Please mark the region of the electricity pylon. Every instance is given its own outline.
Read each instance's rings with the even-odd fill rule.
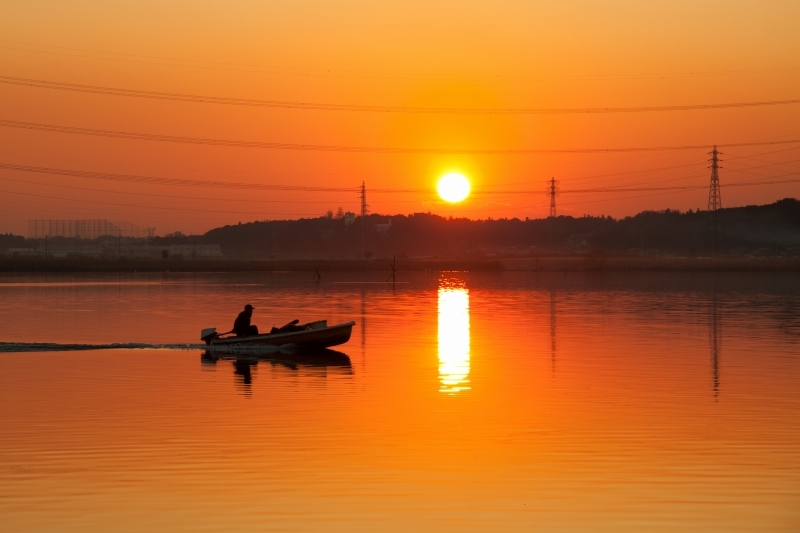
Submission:
[[[708,205],[708,220],[707,224],[706,237],[713,247],[713,253],[717,255],[718,243],[723,234],[723,230],[721,212],[721,199],[719,177],[719,153],[715,145],[711,153],[712,157],[709,161],[712,163],[710,167],[711,171]]]
[[[548,184],[547,189],[547,193],[550,198],[550,207],[549,218],[556,218],[556,203],[555,199],[559,194],[559,189],[556,184],[560,183],[553,178],[552,177]]]
[[[366,244],[367,216],[369,212],[367,203],[365,183],[362,180],[362,184],[359,197],[361,202],[361,257],[363,258],[366,251]]]

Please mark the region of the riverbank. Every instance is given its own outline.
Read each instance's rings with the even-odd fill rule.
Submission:
[[[765,258],[720,257],[714,258],[667,258],[622,256],[572,255],[547,256],[490,260],[398,260],[395,267],[399,271],[512,271],[574,272],[587,271],[696,271],[700,272],[717,271],[763,272],[767,271],[800,272],[800,258],[769,257]],[[289,271],[326,272],[339,271],[392,272],[391,261],[387,259],[358,260],[352,259],[313,260],[307,259],[263,260],[174,260],[132,259],[113,260],[80,258],[50,259],[34,257],[13,257],[0,260],[0,272],[227,272]]]
[[[248,272],[271,271],[325,272],[338,271],[372,271],[391,272],[391,259],[354,260],[343,259],[320,260],[316,259],[254,260],[199,259],[191,260],[119,259],[115,260],[80,258],[67,258],[51,259],[22,257],[0,260],[0,272],[176,272]],[[497,271],[504,269],[500,261],[468,260],[407,260],[397,262],[397,269],[409,271],[444,270]]]
[[[670,258],[623,256],[601,256],[586,255],[582,256],[560,256],[502,260],[503,270],[514,271],[577,272],[582,271],[601,271],[620,272],[629,271],[662,272],[714,272],[749,272],[800,272],[800,258],[767,257],[763,258],[722,257],[710,258],[690,258],[680,257]]]

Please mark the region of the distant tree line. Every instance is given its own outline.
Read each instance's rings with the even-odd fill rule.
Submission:
[[[713,250],[713,226],[709,226],[709,213],[705,211],[647,211],[617,220],[605,216],[560,217],[533,220],[507,219],[472,220],[464,218],[447,218],[428,213],[389,216],[373,215],[348,220],[340,210],[336,214],[329,212],[318,218],[241,223],[213,229],[203,235],[187,236],[179,232],[151,239],[149,243],[156,246],[179,244],[219,244],[225,257],[243,259],[323,257],[330,258],[378,257],[475,258],[503,256],[571,253],[648,254],[664,253],[687,256],[709,255]],[[717,236],[717,252],[730,255],[800,255],[800,200],[786,199],[768,205],[721,209],[722,227]],[[16,247],[35,247],[44,242],[7,234],[0,236],[0,250]]]
[[[339,216],[328,215],[311,219],[254,222],[215,228],[201,237],[204,242],[220,244],[225,255],[240,258],[323,257],[389,256],[393,255],[453,258],[550,253],[653,253],[664,252],[685,255],[705,255],[713,248],[713,226],[709,226],[709,213],[705,211],[682,212],[668,209],[663,211],[647,211],[618,220],[602,216],[571,217],[567,216],[535,220],[505,219],[470,220],[465,218],[447,218],[427,213],[391,216],[371,215],[364,221],[360,216],[350,226]],[[723,222],[717,239],[719,253],[800,254],[800,200],[784,199],[769,205],[722,209],[719,214]]]
[[[5,250],[9,248],[22,248],[26,246],[26,239],[22,236],[18,236],[9,233],[5,234],[0,234],[0,250]]]

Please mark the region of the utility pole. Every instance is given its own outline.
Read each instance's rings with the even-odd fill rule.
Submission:
[[[706,236],[712,243],[714,255],[717,255],[718,245],[718,241],[723,231],[721,213],[717,212],[722,209],[721,200],[719,178],[719,153],[715,145],[712,152],[708,153],[713,156],[709,161],[712,163],[710,167],[711,171],[708,205],[708,218]]]
[[[548,182],[547,193],[550,198],[550,207],[549,218],[556,218],[556,203],[555,199],[559,194],[559,189],[556,184],[560,183],[553,178]]]
[[[361,203],[361,257],[363,258],[366,251],[366,240],[367,222],[367,218],[369,211],[366,196],[365,182],[363,180],[359,196]]]

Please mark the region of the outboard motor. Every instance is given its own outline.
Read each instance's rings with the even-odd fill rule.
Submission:
[[[207,345],[211,343],[211,341],[219,336],[215,328],[206,328],[201,330],[201,340],[205,342]]]

